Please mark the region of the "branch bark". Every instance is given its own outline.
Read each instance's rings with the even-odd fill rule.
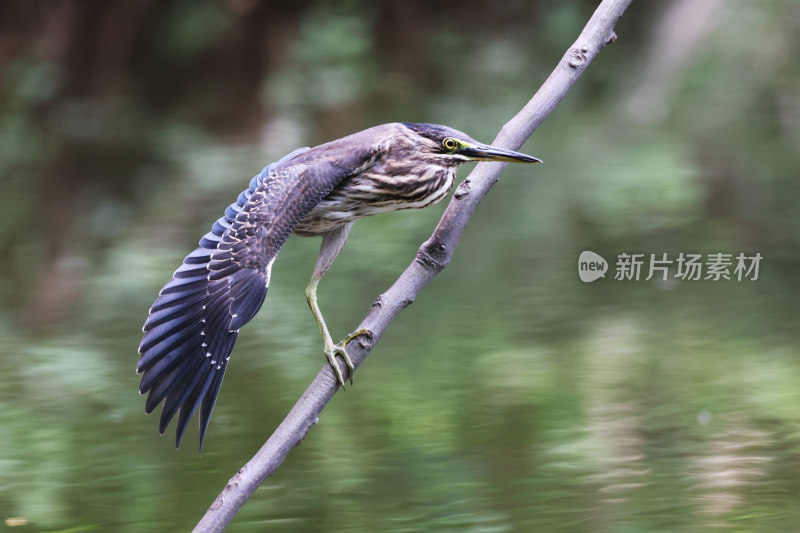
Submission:
[[[416,296],[450,261],[464,229],[481,200],[498,180],[506,164],[496,163],[479,163],[468,177],[459,185],[433,234],[418,250],[416,258],[390,288],[378,298],[358,328],[370,331],[373,335],[356,337],[348,345],[348,351],[355,366],[359,366],[370,352],[398,313],[413,302]],[[299,444],[339,387],[331,367],[326,364],[282,422],[254,457],[231,478],[194,530],[198,533],[223,531],[241,507],[268,476],[275,472],[292,449]],[[492,144],[517,151],[561,100],[600,50],[615,40],[614,26],[632,0],[603,0],[576,41],[568,50],[549,77],[523,109],[504,126]],[[346,366],[342,360],[341,365],[347,379]]]

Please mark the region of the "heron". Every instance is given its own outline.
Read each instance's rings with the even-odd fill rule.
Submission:
[[[341,386],[346,385],[337,355],[346,363],[352,380],[354,366],[345,346],[355,337],[369,332],[357,331],[334,343],[317,301],[317,286],[344,246],[354,222],[376,213],[427,207],[443,200],[452,188],[458,166],[471,161],[540,163],[536,157],[481,143],[453,128],[427,123],[392,123],[376,126],[312,148],[300,148],[264,168],[226,210],[164,286],[152,306],[143,328],[137,372],[142,374],[139,388],[140,394],[148,393],[145,410],[149,415],[163,400],[159,428],[162,435],[177,412],[176,447],[179,447],[188,423],[198,409],[200,451],[239,329],[251,320],[262,306],[269,286],[272,266],[282,245],[291,234],[323,237],[312,278],[304,293],[323,338],[323,351]]]

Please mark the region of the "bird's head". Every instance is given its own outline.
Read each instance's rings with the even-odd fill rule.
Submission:
[[[542,162],[538,158],[517,152],[481,143],[461,132],[451,128],[434,124],[418,123],[403,123],[404,129],[403,133],[410,148],[414,150],[417,156],[421,156],[431,160],[435,160],[441,164],[456,166],[462,163],[473,161],[489,161],[535,163]]]

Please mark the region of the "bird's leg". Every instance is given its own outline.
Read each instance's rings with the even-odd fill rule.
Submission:
[[[334,344],[318,304],[316,292],[319,280],[314,278],[306,288],[306,295],[308,303],[318,325],[324,344],[324,352],[340,383],[344,386],[344,380],[342,372],[335,355],[341,355],[350,370],[351,384],[354,366],[344,346],[347,343]]]
[[[369,334],[369,331],[358,331],[348,336],[340,343],[334,344],[317,301],[317,287],[320,281],[338,255],[345,243],[353,223],[348,223],[324,234],[316,266],[310,282],[306,290],[307,301],[318,325],[324,344],[324,352],[337,377],[340,384],[344,387],[344,380],[342,372],[336,357],[338,355],[342,357],[350,370],[350,380],[352,385],[355,367],[346,350],[346,344],[355,337],[365,333]]]

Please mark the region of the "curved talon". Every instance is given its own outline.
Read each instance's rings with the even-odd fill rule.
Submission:
[[[348,341],[343,341],[338,344],[329,346],[325,348],[325,354],[337,377],[338,381],[344,390],[345,388],[345,383],[339,363],[336,358],[336,355],[340,355],[344,360],[350,372],[350,381],[353,385],[353,376],[355,367],[345,347]]]
[[[371,339],[373,335],[371,331],[365,328],[362,328],[351,333],[344,338],[340,343],[340,345],[345,346],[351,341],[356,338],[363,335]]]
[[[331,344],[327,346],[324,351],[329,362],[333,369],[342,388],[345,389],[345,381],[338,362],[335,355],[340,355],[344,360],[350,372],[349,380],[352,386],[355,367],[347,351],[346,346],[352,340],[362,335],[372,338],[373,334],[369,329],[359,329],[346,336],[342,341],[335,345]]]

